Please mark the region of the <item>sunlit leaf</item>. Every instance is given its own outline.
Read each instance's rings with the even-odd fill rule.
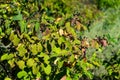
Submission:
[[[20,57],[24,56],[27,51],[25,48],[25,45],[23,44],[19,44],[17,48],[17,49],[19,52],[19,56],[22,56]]]
[[[1,58],[2,62],[4,60],[8,60],[9,56],[7,53],[3,55],[2,54]]]
[[[112,69],[109,69],[108,72],[110,76],[113,72]]]
[[[72,62],[75,60],[74,54],[73,56],[72,54],[69,58],[69,61]]]
[[[53,47],[52,50],[54,52],[58,55],[60,55],[61,49],[56,47]]]
[[[48,59],[51,58],[47,55],[45,55],[44,57],[44,61],[46,64],[50,64],[49,63]]]
[[[15,54],[11,53],[10,52],[8,60],[9,59],[11,59],[15,56],[13,55]]]
[[[64,37],[60,37],[58,40],[58,44],[61,45],[61,43],[65,42],[65,38]]]
[[[46,66],[48,67],[44,67],[44,71],[48,76],[51,72],[51,66],[49,65]]]
[[[12,79],[7,77],[3,80],[12,80]]]
[[[25,67],[25,62],[22,60],[21,60],[17,62],[17,64],[20,69],[24,69]]]
[[[67,76],[66,80],[72,80],[72,78]]]
[[[91,80],[93,77],[93,76],[91,72],[89,71],[84,71],[86,76],[88,76]]]
[[[39,42],[37,45],[37,51],[40,52],[44,49],[43,48],[41,44]]]
[[[40,67],[35,64],[32,66],[32,70],[33,74],[36,74],[34,75],[38,74],[39,70]]]
[[[40,79],[41,75],[39,71],[37,74],[37,79]]]
[[[15,62],[14,64],[15,60],[13,59],[11,60],[8,61],[8,62],[11,68],[15,67]]]
[[[63,65],[64,61],[58,61],[58,68],[60,69]]]
[[[67,22],[65,25],[67,32],[71,34],[75,37],[76,37],[76,34],[74,29],[70,26],[70,22]]]
[[[28,67],[32,67],[33,66],[35,62],[34,59],[31,58],[27,60],[27,65]]]
[[[94,61],[93,60],[93,64],[99,67],[100,65],[98,62]]]
[[[21,71],[17,73],[17,77],[20,78],[27,76],[27,72],[25,71]]]
[[[26,39],[32,43],[36,42],[35,41],[31,39],[29,35],[25,33],[23,35]]]
[[[33,55],[36,55],[38,53],[37,49],[37,45],[36,44],[32,44],[34,45],[31,45],[31,51]]]
[[[17,46],[20,41],[20,40],[17,36],[17,35],[12,36],[15,38],[12,40],[12,41],[15,46]]]
[[[24,10],[25,11],[21,11],[28,16],[31,15],[26,11]]]

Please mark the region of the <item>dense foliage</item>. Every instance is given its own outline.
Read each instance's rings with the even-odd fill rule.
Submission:
[[[119,0],[65,0],[5,0],[1,0],[0,3],[0,80],[58,80],[92,80],[90,79],[97,80],[107,80],[105,79],[115,80],[120,79],[120,44],[119,46],[120,38],[120,31],[119,33],[120,25],[120,10],[119,6],[120,2]]]

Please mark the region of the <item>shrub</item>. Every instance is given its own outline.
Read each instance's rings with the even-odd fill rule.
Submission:
[[[90,26],[93,21],[97,20],[98,16],[101,14],[99,10],[97,10],[96,5],[88,7],[84,2],[71,0],[69,2],[66,0],[16,0],[11,0],[13,1],[5,0],[0,6],[0,62],[0,79],[11,80],[11,79],[16,80],[22,79],[25,80],[43,79],[44,80],[58,80],[63,78],[67,78],[67,80],[72,80],[72,79],[76,80],[81,79],[96,79],[97,77],[101,79],[105,76],[105,79],[119,79],[119,50],[117,45],[119,41],[119,35],[113,34],[112,29],[116,29],[116,25],[117,25],[119,21],[117,17],[111,17],[112,16],[118,16],[119,10],[117,14],[106,14],[111,16],[106,18],[104,19],[107,21],[102,21],[103,25],[97,26],[96,25],[92,27]],[[109,55],[112,55],[111,46],[115,46],[113,52],[115,51],[114,57]],[[115,19],[115,25],[108,21]],[[108,34],[101,34],[105,30],[109,32]],[[94,39],[96,34],[101,37],[97,37],[98,41]],[[99,28],[103,28],[99,31],[95,31]],[[111,29],[111,25],[114,25],[115,27]],[[108,30],[106,26],[110,25]],[[109,41],[110,45],[106,42],[104,41]],[[105,39],[101,36],[105,35]],[[110,65],[114,64],[114,68]],[[95,74],[100,71],[102,73]],[[104,55],[106,51],[108,54]],[[101,20],[97,23],[100,24]],[[95,51],[96,48],[99,51]],[[98,55],[97,53],[102,53]],[[112,70],[115,68],[114,72]],[[111,61],[111,63],[108,62]],[[89,31],[87,32],[84,31]]]

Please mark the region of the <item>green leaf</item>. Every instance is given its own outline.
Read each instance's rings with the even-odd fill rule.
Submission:
[[[48,67],[44,67],[44,71],[48,76],[51,72],[51,66],[49,65],[46,66]]]
[[[23,34],[25,38],[29,40],[29,42],[34,43],[35,41],[31,39],[29,35],[25,33]]]
[[[13,35],[14,37],[14,32],[12,31],[9,37],[10,40],[12,41],[14,39]]]
[[[9,56],[6,52],[5,54],[1,56],[1,60],[3,61],[4,60],[8,60]]]
[[[40,53],[43,49],[42,45],[40,44],[42,43],[38,43],[37,46],[38,53],[39,51]]]
[[[75,37],[77,36],[74,29],[70,26],[70,22],[67,22],[65,25],[67,32],[71,34]]]
[[[39,57],[43,57],[44,62],[47,64],[49,64],[49,61],[48,61],[50,58],[48,55],[42,52],[41,51],[40,55],[37,56]]]
[[[11,27],[10,26],[11,21],[9,20],[5,20],[5,27],[7,28]]]
[[[41,52],[38,56],[39,57],[44,57],[45,53]]]
[[[75,39],[73,43],[75,44],[79,44],[80,45],[81,44],[80,40],[76,39]]]
[[[27,76],[27,72],[25,71],[21,71],[17,73],[17,77],[20,78]]]
[[[11,32],[9,39],[12,41],[15,46],[17,46],[20,41],[20,40],[17,35],[14,34],[14,32]]]
[[[32,71],[34,75],[37,75],[39,71],[40,67],[35,64],[32,66]]]
[[[58,61],[58,68],[60,69],[63,65],[64,61]]]
[[[20,69],[24,69],[25,67],[25,62],[22,60],[21,60],[17,62],[17,64]]]
[[[14,64],[15,60],[16,59],[11,59],[13,60],[9,60],[8,62],[11,68],[15,67],[15,62]]]
[[[67,75],[66,80],[72,80],[70,76],[69,78]]]
[[[85,75],[91,79],[93,78],[93,76],[91,72],[90,71],[86,71],[84,70]]]
[[[7,77],[3,80],[12,80],[12,79]]]
[[[24,20],[20,20],[22,21],[19,21],[19,25],[20,27],[21,33],[26,32],[26,24]]]
[[[6,34],[9,35],[10,35],[10,34],[12,30],[12,28],[8,28],[6,31]]]
[[[69,76],[70,78],[70,68],[67,68],[67,74],[66,72],[68,78]]]
[[[31,14],[26,11],[24,9],[22,12],[28,16]]]
[[[65,38],[64,37],[60,37],[58,40],[58,44],[61,45],[61,43],[65,42]]]
[[[30,49],[33,55],[37,55],[39,51],[40,52],[41,52],[43,48],[41,44],[39,43],[37,44],[32,44]]]
[[[12,59],[14,56],[14,54],[12,53],[10,53],[8,59]]]
[[[2,4],[1,3],[0,8],[5,8],[9,5],[7,4]]]
[[[70,63],[71,62],[74,62],[75,59],[73,53],[69,58]]]
[[[74,74],[74,80],[79,80],[79,74],[75,73],[77,74]]]
[[[26,52],[27,54],[27,51],[24,46],[24,44],[19,44],[17,48],[18,52],[19,52],[19,56],[23,57],[25,54]]]
[[[59,55],[60,55],[61,49],[56,47],[56,46],[52,48],[52,51]]]
[[[42,77],[41,76],[40,72],[38,72],[36,77],[38,78]]]
[[[96,61],[92,61],[92,62],[94,65],[99,67],[101,65]]]
[[[0,26],[0,35],[2,32],[2,28]]]
[[[17,14],[19,15],[13,16],[12,20],[22,20],[22,14]]]
[[[51,58],[47,55],[45,55],[44,57],[44,61],[46,64],[50,64],[49,63],[48,59]]]
[[[17,36],[17,35],[12,36],[15,38],[12,40],[12,41],[15,46],[17,46],[20,41],[20,40]]]
[[[35,30],[36,32],[39,31],[40,25],[40,23],[36,22],[35,26]]]
[[[37,49],[37,45],[36,44],[32,44],[31,47],[31,51],[33,55],[36,55],[38,53]]]
[[[111,69],[108,70],[109,75],[111,75],[113,72],[113,70]]]
[[[35,62],[33,58],[31,58],[27,60],[27,65],[28,67],[32,67],[33,66]]]
[[[65,50],[61,50],[62,57],[63,56],[68,56],[69,54],[68,55],[69,51]]]

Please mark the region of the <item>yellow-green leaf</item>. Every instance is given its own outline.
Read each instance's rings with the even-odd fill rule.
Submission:
[[[15,60],[13,59],[11,60],[8,61],[8,62],[11,68],[15,67],[15,62],[14,64]]]
[[[37,49],[37,45],[36,44],[32,44],[31,47],[31,51],[33,55],[36,55],[38,53]]]
[[[65,42],[65,41],[64,37],[60,37],[58,40],[58,44],[61,45],[61,43]]]
[[[7,77],[3,80],[12,80],[12,79]]]
[[[43,48],[41,44],[39,42],[37,45],[37,51],[40,52],[44,49]]]
[[[97,61],[93,61],[93,64],[99,67],[100,65]]]
[[[14,56],[14,54],[12,53],[10,53],[8,59],[12,59]]]
[[[19,56],[23,57],[25,54],[26,52],[27,54],[27,50],[25,48],[24,44],[19,44],[17,48],[18,52],[19,52]]]
[[[12,41],[14,39],[13,35],[14,37],[14,32],[12,31],[9,37],[10,40]]]
[[[33,61],[35,60],[31,58],[27,60],[27,65],[28,67],[32,67],[33,66],[35,61]]]
[[[17,64],[20,69],[24,69],[25,67],[25,62],[22,60],[21,60],[17,62]]]
[[[20,41],[20,40],[17,36],[17,35],[12,36],[15,38],[12,40],[12,41],[15,46],[17,46]]]
[[[76,37],[76,34],[74,29],[70,26],[70,22],[67,22],[65,25],[67,32],[71,34],[75,37]]]
[[[29,40],[29,42],[34,43],[35,41],[31,39],[29,35],[24,33],[25,34],[23,34],[25,38]]]
[[[46,66],[48,67],[44,67],[44,71],[48,76],[51,72],[51,66],[49,65]]]
[[[5,54],[1,56],[1,60],[3,61],[4,60],[8,60],[9,56],[6,52]]]
[[[20,78],[25,77],[23,76],[27,76],[27,72],[25,71],[21,71],[17,73],[17,77]]]
[[[49,64],[49,60],[48,62],[49,57],[50,56],[46,55],[44,57],[44,62],[47,64]]]
[[[39,71],[39,69],[40,67],[35,64],[32,66],[32,71],[34,75],[37,75]]]
[[[74,55],[72,55],[69,57],[69,61],[72,62],[75,60]]]

